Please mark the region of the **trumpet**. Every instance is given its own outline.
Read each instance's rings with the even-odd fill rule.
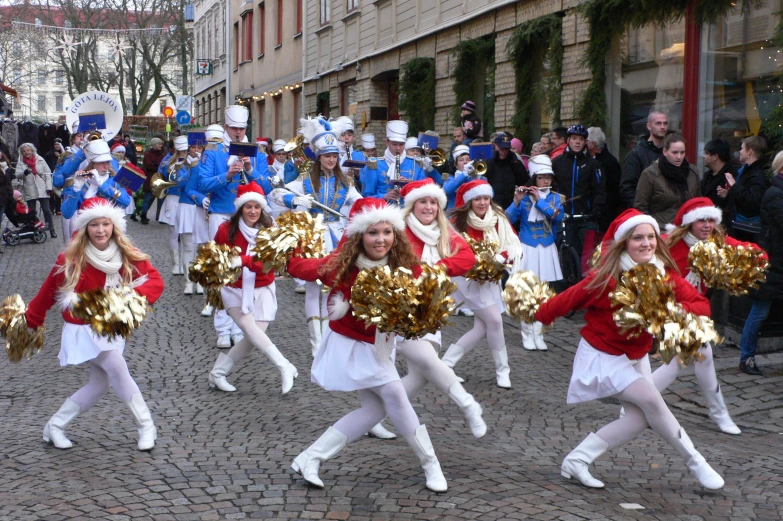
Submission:
[[[487,168],[488,168],[487,164],[483,159],[479,159],[474,165],[474,170],[477,175],[481,175],[482,176],[487,172]]]
[[[304,135],[298,135],[286,143],[284,150],[287,153],[291,153],[294,164],[300,174],[309,172],[312,168],[313,162],[304,152]]]
[[[422,147],[426,157],[429,157],[432,161],[432,166],[439,167],[446,163],[446,159],[447,157],[445,151],[440,148],[435,149],[431,151],[427,143],[424,143]]]

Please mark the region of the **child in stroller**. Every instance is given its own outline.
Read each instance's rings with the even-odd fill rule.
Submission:
[[[15,245],[24,239],[32,240],[37,243],[42,243],[46,241],[45,224],[38,219],[37,215],[31,213],[29,208],[23,200],[21,192],[16,189],[13,194],[16,205],[8,208],[6,215],[11,223],[18,228],[11,229],[6,228],[2,235],[2,239],[9,245]]]

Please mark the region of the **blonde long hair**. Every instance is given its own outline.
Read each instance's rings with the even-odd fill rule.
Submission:
[[[72,239],[65,251],[65,264],[59,268],[58,273],[64,273],[65,279],[59,291],[66,293],[74,291],[81,277],[82,270],[87,262],[85,252],[89,239],[87,231],[88,225],[80,229]],[[128,236],[114,226],[111,238],[116,242],[122,257],[122,284],[131,284],[135,269],[132,263],[149,260],[149,255],[143,253],[136,248]]]
[[[677,242],[683,239],[690,229],[690,225],[686,227],[677,227],[668,234],[665,242],[669,248],[673,247]],[[719,224],[715,226],[715,227],[710,237],[720,244],[724,242],[724,238],[725,234]]]
[[[458,245],[456,250],[452,250],[451,243],[451,234],[458,234],[448,219],[443,209],[438,203],[438,211],[436,220],[441,233],[437,246],[438,252],[441,258],[443,259],[451,257],[460,251]],[[407,217],[413,213],[413,206],[403,209],[403,220],[407,221]]]

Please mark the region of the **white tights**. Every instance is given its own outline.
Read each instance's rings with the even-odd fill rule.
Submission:
[[[474,327],[459,339],[456,344],[463,348],[465,354],[469,353],[480,341],[486,337],[490,349],[494,351],[499,350],[505,346],[505,340],[501,313],[496,305],[492,305],[486,308],[472,310],[474,313]]]
[[[103,351],[95,358],[89,361],[90,373],[88,383],[75,392],[70,399],[79,405],[80,411],[84,412],[91,407],[107,392],[110,387],[114,389],[121,401],[129,402],[134,395],[140,392],[139,388],[130,373],[126,362],[122,354],[118,349]]]
[[[168,240],[169,244],[169,248],[174,251],[178,251],[179,247],[177,227],[169,225],[169,235]]]
[[[314,317],[318,320],[327,320],[328,314],[327,308],[328,294],[321,295],[321,291],[322,287],[315,282],[308,282],[304,285],[306,286],[305,303],[305,310],[306,318],[309,319]]]
[[[403,341],[397,345],[397,351],[407,359],[408,374],[401,379],[407,395],[409,399],[414,397],[425,387],[428,382],[432,382],[440,391],[448,394],[449,389],[458,379],[452,368],[448,367],[438,356],[437,348],[430,341],[415,340]]]
[[[615,396],[621,403],[625,410],[625,416],[606,425],[595,433],[608,444],[610,449],[618,447],[634,439],[649,426],[657,433],[667,440],[679,437],[680,425],[668,408],[660,393],[652,382],[644,378],[639,378],[621,392]]]
[[[240,307],[232,307],[227,310],[228,314],[244,335],[243,339],[232,347],[228,354],[234,362],[238,362],[243,358],[254,348],[259,349],[262,353],[266,353],[273,344],[265,332],[268,326],[268,322],[256,322],[252,314],[243,314]]]
[[[333,427],[345,435],[348,443],[355,441],[365,434],[375,425],[387,416],[402,436],[413,436],[419,424],[418,418],[409,400],[404,387],[400,381],[394,381],[380,386],[360,390],[361,407],[349,413],[336,422]]]
[[[184,268],[185,276],[187,281],[190,282],[189,275],[189,267],[195,256],[195,245],[193,241],[193,233],[184,233],[180,235],[181,255],[182,253],[181,263]]]
[[[704,356],[704,360],[695,363],[693,367],[696,378],[703,391],[714,392],[718,387],[718,382],[713,357],[713,353],[711,344],[707,343],[700,348],[699,352]],[[678,375],[685,368],[676,358],[669,363],[662,365],[652,374],[653,381],[657,390],[662,392],[670,385],[674,382]]]

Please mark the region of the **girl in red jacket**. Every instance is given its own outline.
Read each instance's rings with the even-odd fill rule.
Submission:
[[[725,482],[705,461],[668,408],[652,380],[648,355],[653,337],[644,332],[634,339],[620,332],[612,317],[614,310],[608,294],[614,289],[622,273],[641,263],[652,263],[673,282],[675,298],[686,311],[701,315],[709,315],[709,302],[677,274],[677,268],[667,247],[660,238],[657,222],[651,217],[630,208],[616,218],[608,229],[603,242],[601,265],[578,284],[544,303],[536,314],[534,319],[549,325],[557,318],[578,309],[586,309],[584,326],[581,331],[582,337],[575,356],[572,375],[568,391],[568,403],[580,403],[612,396],[618,399],[625,409],[625,415],[592,433],[563,460],[560,473],[567,478],[574,477],[587,487],[603,488],[605,484],[591,476],[587,466],[606,451],[618,447],[635,438],[649,427],[669,442],[686,461],[687,466],[705,488],[720,489]]]
[[[756,244],[742,242],[725,235],[715,226],[721,222],[722,212],[719,208],[715,207],[710,199],[704,196],[688,200],[680,209],[668,236],[663,237],[671,251],[672,256],[680,271],[685,276],[685,280],[692,284],[701,293],[705,293],[706,288],[696,272],[690,271],[688,257],[691,247],[699,242],[707,240],[714,234],[722,238],[727,244],[735,246],[747,246],[761,249]],[[722,432],[739,436],[741,432],[729,415],[717,378],[713,358],[712,345],[706,344],[699,350],[705,359],[697,362],[693,365],[695,375],[707,403],[710,418],[716,423]],[[653,374],[653,380],[658,390],[662,392],[675,380],[684,367],[676,359],[667,364],[661,365]]]
[[[509,375],[510,371],[503,328],[502,315],[505,305],[501,295],[500,283],[480,283],[460,276],[453,279],[459,289],[454,295],[455,302],[465,302],[461,307],[470,309],[474,314],[474,327],[448,348],[443,360],[446,365],[453,367],[483,339],[487,339],[496,368],[497,386],[504,388],[511,388]],[[494,193],[488,182],[482,179],[477,179],[464,184],[458,189],[455,209],[452,211],[454,226],[459,233],[466,233],[475,240],[492,240],[499,245],[498,261],[511,265],[521,257],[522,247],[518,237],[508,220],[503,209],[492,200]]]
[[[329,307],[329,325],[312,365],[311,380],[328,391],[359,391],[362,407],[346,415],[331,427],[314,443],[295,458],[292,466],[311,486],[324,487],[317,473],[321,463],[331,458],[348,443],[359,438],[387,415],[415,452],[425,472],[427,488],[436,492],[447,491],[447,485],[425,426],[421,424],[409,400],[394,363],[395,335],[381,333],[354,316],[350,304],[351,290],[360,270],[382,266],[410,268],[415,276],[420,276],[421,269],[404,232],[405,225],[399,208],[387,205],[383,199],[363,198],[354,202],[341,244],[334,252],[322,259],[304,259],[294,256],[288,264],[288,271],[294,277],[309,281],[319,280],[331,289]]]
[[[26,316],[29,327],[36,328],[43,325],[47,311],[57,303],[61,305],[64,321],[59,359],[61,366],[90,363],[90,374],[88,383],[70,396],[44,427],[43,439],[61,450],[71,448],[72,444],[65,434],[65,427],[80,414],[89,410],[111,387],[128,407],[138,426],[138,450],[147,451],[154,447],[157,432],[149,410],[136,383],[130,373],[123,355],[126,340],[122,337],[110,338],[100,336],[87,324],[74,317],[69,311],[78,298],[78,294],[99,288],[109,288],[122,285],[131,286],[152,305],[161,295],[164,285],[159,273],[149,262],[149,256],[136,249],[126,234],[125,210],[104,199],[96,197],[85,200],[71,222],[75,234],[65,251],[59,255],[53,268],[36,296],[30,303]]]
[[[215,236],[215,243],[239,247],[242,253],[234,259],[235,267],[242,267],[242,274],[238,281],[221,289],[221,295],[226,312],[242,331],[244,338],[235,344],[227,354],[221,353],[209,375],[209,386],[229,393],[237,390],[225,379],[236,363],[243,359],[253,348],[259,349],[280,371],[282,380],[282,394],[289,392],[298,374],[297,370],[280,352],[265,333],[269,323],[275,319],[277,308],[274,271],[265,272],[262,263],[254,261],[251,251],[255,245],[257,233],[261,227],[273,226],[272,218],[262,209],[267,205],[262,188],[255,182],[239,186],[235,205],[236,211],[229,220],[220,225]]]

